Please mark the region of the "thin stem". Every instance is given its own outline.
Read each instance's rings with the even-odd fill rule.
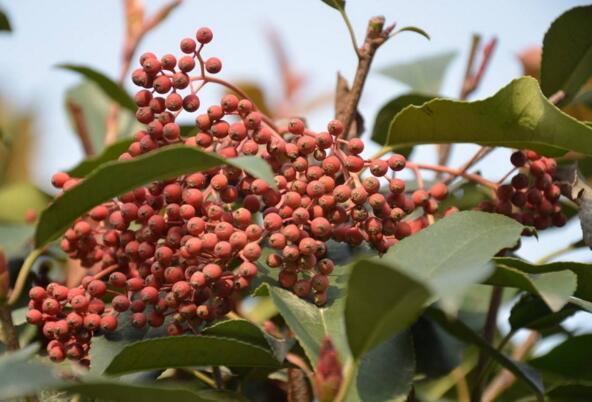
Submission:
[[[456,169],[445,166],[437,165],[423,164],[408,162],[406,164],[407,167],[412,169],[415,167],[420,169],[436,171],[437,172],[447,173],[454,176],[461,176],[466,179],[477,183],[487,187],[494,190],[497,188],[497,184],[486,179],[481,176],[474,174],[470,174],[463,172],[459,169]]]
[[[350,20],[344,8],[340,7],[339,6],[339,11],[345,23],[355,52],[359,59],[360,57],[361,59],[361,54],[358,46],[356,37]]]
[[[483,331],[483,338],[488,344],[492,344],[495,334],[498,312],[501,304],[503,293],[503,288],[498,286],[493,288]],[[474,387],[471,397],[471,402],[481,402],[482,386],[481,387],[482,378],[489,359],[487,353],[483,351],[480,351],[477,366],[475,370],[477,381]]]
[[[539,264],[544,264],[557,257],[561,255],[571,251],[575,249],[577,244],[579,241],[578,242],[574,242],[566,246],[552,252],[546,255],[539,259],[536,263]]]
[[[197,370],[191,370],[191,372],[195,377],[208,385],[213,388],[216,388],[216,384],[214,380],[205,374]]]
[[[32,268],[34,263],[39,256],[45,251],[41,249],[35,249],[29,254],[23,263],[20,270],[15,284],[12,292],[7,302],[9,306],[13,305],[18,301],[26,283],[27,278]]]
[[[11,310],[9,305],[3,303],[0,306],[0,323],[2,324],[2,328],[3,336],[7,351],[11,351],[18,350],[20,347],[19,343],[18,336],[14,323],[12,319]]]
[[[87,157],[95,154],[95,149],[88,130],[86,123],[84,119],[84,114],[82,108],[77,104],[71,100],[67,100],[66,105],[72,117],[76,133],[80,139],[84,152]]]
[[[384,29],[384,17],[373,17],[369,22],[367,31],[363,46],[359,51],[357,68],[352,86],[347,96],[347,100],[344,107],[336,117],[336,119],[342,121],[344,128],[344,135],[348,135],[355,116],[364,86],[373,59],[377,49],[387,40],[392,28],[392,27]]]

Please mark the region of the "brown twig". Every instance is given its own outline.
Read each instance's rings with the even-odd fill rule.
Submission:
[[[493,288],[483,330],[483,338],[488,344],[492,344],[494,338],[497,325],[497,315],[502,301],[503,289],[502,287],[497,286]],[[478,380],[474,386],[471,398],[471,402],[481,402],[482,389],[481,380],[489,358],[488,354],[484,351],[480,351],[477,366],[475,370],[475,378]]]
[[[351,90],[349,91],[347,100],[344,109],[335,117],[343,123],[344,129],[344,133],[348,134],[355,117],[362,92],[373,59],[377,49],[386,41],[393,27],[384,28],[385,19],[381,16],[370,18],[364,43],[359,50],[359,59],[357,68]]]
[[[66,105],[72,117],[76,133],[78,136],[82,145],[84,152],[87,157],[95,154],[95,149],[88,130],[84,117],[84,112],[82,108],[77,104],[71,100],[67,100]]]
[[[482,402],[492,402],[515,382],[516,378],[511,372],[506,369],[504,369],[492,380],[483,393]],[[512,358],[516,361],[521,361],[540,339],[540,334],[534,331],[532,331],[525,340],[525,341],[515,348],[512,354]]]

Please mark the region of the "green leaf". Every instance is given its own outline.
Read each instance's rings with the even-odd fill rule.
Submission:
[[[41,215],[35,236],[35,240],[38,247],[46,244],[50,241],[55,239],[69,227],[73,221],[93,207],[116,196],[152,181],[174,177],[183,174],[207,169],[217,166],[228,164],[239,168],[274,185],[273,175],[270,168],[262,159],[255,157],[240,157],[227,160],[215,154],[205,152],[196,148],[192,148],[182,145],[164,147],[128,161],[111,161],[101,166],[88,175],[83,181],[56,199]]]
[[[502,249],[513,247],[520,237],[523,227],[514,220],[498,214],[472,211],[462,211],[440,220],[433,225],[394,245],[380,260],[377,256],[374,260],[382,261],[384,265],[395,266],[407,274],[423,283],[436,295],[441,297],[456,296],[469,285],[485,279],[492,272],[492,267],[488,265],[489,260]]]
[[[491,268],[486,263],[501,249],[513,246],[520,236],[523,227],[509,218],[498,215],[476,212],[459,212],[402,241],[391,248],[384,256],[362,260],[354,264],[349,282],[345,311],[348,341],[354,358],[358,358],[366,352],[407,326],[415,319],[432,294],[445,298],[459,295],[464,288],[488,276]],[[417,253],[421,249],[430,251],[425,253]]]
[[[12,31],[12,29],[11,25],[7,16],[4,12],[0,10],[0,31],[8,31],[8,32]]]
[[[448,143],[475,143],[486,145],[533,149],[545,154],[559,155],[571,150],[592,156],[592,129],[564,113],[548,101],[542,93],[536,80],[530,77],[524,77],[513,81],[493,96],[482,101],[466,102],[438,99],[430,101],[419,107],[409,105],[392,120],[386,145],[399,146],[409,146],[419,144]]]
[[[22,224],[26,221],[25,216],[28,211],[33,211],[37,213],[43,210],[48,204],[50,199],[47,195],[32,184],[28,182],[19,182],[3,185],[0,189],[0,222],[11,224]]]
[[[314,368],[316,364],[321,343],[325,336],[330,336],[342,364],[351,364],[352,375],[353,379],[348,389],[345,402],[363,402],[399,401],[403,400],[411,387],[415,365],[411,338],[409,333],[402,333],[379,345],[359,360],[354,363],[346,338],[344,317],[345,287],[350,270],[349,266],[337,267],[331,276],[331,285],[329,289],[329,301],[326,306],[320,308],[298,297],[291,292],[265,283],[255,293],[259,295],[269,294],[280,313],[298,340]]]
[[[499,257],[494,259],[495,264],[513,268],[528,274],[543,274],[564,271],[570,271],[577,275],[577,287],[574,295],[580,298],[588,301],[592,301],[592,264],[573,262],[554,262],[541,265],[532,264],[522,259],[510,257]],[[551,283],[549,286],[553,286]]]
[[[430,297],[432,293],[420,282],[401,271],[395,266],[387,266],[382,261],[362,260],[353,264],[348,284],[345,312],[346,331],[350,348],[354,359],[358,359],[367,352],[408,326],[414,321]]]
[[[559,328],[559,324],[566,319],[577,312],[578,308],[572,305],[567,305],[560,310],[553,312],[541,298],[528,294],[524,294],[512,308],[510,315],[509,322],[513,331],[517,331],[518,329],[525,328],[547,333]]]
[[[388,134],[391,121],[401,110],[410,105],[414,105],[419,106],[435,97],[419,94],[411,93],[399,96],[384,104],[377,114],[372,132],[371,139],[381,145],[385,144]],[[407,156],[410,154],[412,148],[406,147],[404,150],[398,149],[397,152]]]
[[[406,63],[398,64],[386,67],[379,70],[380,73],[403,83],[409,86],[412,91],[421,93],[426,95],[419,95],[426,97],[430,95],[434,96],[440,93],[441,87],[447,70],[451,63],[458,55],[455,50],[416,59]],[[409,104],[419,105],[419,103],[411,103]]]
[[[572,381],[579,380],[588,381],[592,381],[592,366],[589,364],[592,359],[592,334],[578,336],[569,338],[546,354],[529,361],[529,364],[538,369],[561,376]]]
[[[126,91],[126,90],[102,73],[86,66],[69,64],[60,64],[55,67],[79,73],[89,80],[98,85],[106,95],[123,107],[135,113],[137,107],[134,101]]]
[[[346,1],[344,0],[321,0],[322,2],[335,9],[340,10],[344,10],[345,8]]]
[[[140,341],[124,347],[122,351],[114,358],[105,371],[106,374],[117,375],[146,370],[208,365],[219,365],[241,367],[253,367],[280,368],[281,364],[274,356],[271,350],[254,344],[230,338],[202,335],[197,336],[186,336],[164,337]]]
[[[429,34],[421,28],[413,26],[407,26],[402,28],[395,32],[395,34],[398,34],[404,32],[414,32],[422,36],[428,40],[432,40]]]
[[[118,159],[121,154],[127,151],[129,147],[135,140],[131,138],[124,138],[105,148],[99,155],[85,159],[69,171],[68,172],[71,177],[76,177],[80,178],[84,177],[104,163]]]
[[[552,23],[543,40],[543,49],[541,65],[541,86],[544,94],[549,97],[559,91],[564,91],[566,96],[559,105],[567,104],[575,95],[592,74],[592,6],[575,7],[564,13]]]
[[[533,391],[540,402],[544,402],[544,387],[539,375],[534,370],[524,363],[517,362],[508,357],[489,344],[479,335],[472,330],[461,321],[455,318],[448,316],[442,311],[431,306],[427,311],[429,317],[435,321],[447,331],[454,336],[463,341],[475,345],[485,352],[499,364],[511,372],[518,378],[525,382]]]
[[[577,286],[577,278],[574,273],[566,270],[541,274],[530,277],[520,270],[500,264],[496,264],[496,269],[493,274],[485,283],[496,286],[509,287],[517,288],[540,296],[553,311],[559,311],[568,301],[569,297],[573,295]]]

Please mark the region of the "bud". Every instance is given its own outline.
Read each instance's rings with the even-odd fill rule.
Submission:
[[[333,401],[338,392],[342,382],[342,367],[336,350],[330,338],[331,337],[324,337],[314,375],[314,379],[317,399],[321,402],[328,402]]]
[[[4,252],[0,248],[0,302],[5,300],[8,296],[10,280],[8,266]]]

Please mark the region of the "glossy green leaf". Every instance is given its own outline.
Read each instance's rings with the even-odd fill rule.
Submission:
[[[431,295],[430,290],[419,281],[399,270],[396,266],[388,265],[379,260],[362,260],[353,264],[348,284],[345,312],[346,331],[350,348],[355,359],[359,358],[367,352],[407,327],[416,319]]]
[[[411,93],[396,97],[385,104],[378,112],[375,120],[371,138],[373,141],[379,144],[384,145],[387,139],[391,121],[401,110],[410,105],[414,105],[419,106],[433,98],[433,96]],[[408,156],[411,151],[412,147],[406,147],[403,149],[397,149],[396,152]]]
[[[568,301],[569,297],[573,295],[577,286],[577,276],[572,272],[567,270],[547,273],[530,276],[519,270],[502,264],[497,264],[493,274],[485,283],[496,286],[509,287],[517,288],[540,296],[553,311],[559,311]]]
[[[426,286],[437,296],[444,297],[457,295],[470,284],[476,283],[488,277],[492,269],[488,262],[501,249],[513,247],[519,239],[523,227],[514,220],[498,214],[472,211],[462,211],[440,220],[434,224],[394,245],[382,258],[374,258],[386,265],[397,267]],[[427,250],[419,253],[418,250]]]
[[[202,335],[197,336],[186,336],[164,337],[140,341],[124,347],[122,351],[116,356],[105,370],[106,374],[117,375],[146,370],[208,365],[218,365],[242,367],[254,367],[281,368],[280,362],[274,356],[271,350],[254,344],[230,338]]]
[[[529,364],[538,369],[561,376],[567,379],[572,380],[592,381],[592,366],[590,362],[592,359],[592,334],[588,334],[569,338],[546,354],[529,361]]]
[[[541,86],[544,94],[549,97],[559,91],[565,92],[565,97],[559,104],[567,104],[577,93],[581,87],[592,75],[592,6],[588,5],[571,9],[564,13],[552,23],[543,40],[543,49],[541,65]]]
[[[509,218],[498,215],[476,212],[459,212],[396,244],[384,256],[367,259],[355,263],[350,277],[345,312],[348,341],[355,359],[412,323],[432,295],[444,298],[458,296],[469,285],[475,283],[488,276],[491,268],[487,263],[497,252],[516,243],[523,227]],[[417,253],[418,249],[429,250],[425,253]]]
[[[320,0],[324,3],[333,8],[338,10],[342,10],[345,9],[346,0]]]
[[[435,99],[420,106],[409,106],[399,113],[391,123],[386,144],[394,146],[408,146],[420,144],[447,143],[475,143],[486,145],[534,149],[546,154],[559,155],[571,150],[592,156],[592,129],[564,113],[548,101],[542,93],[536,80],[530,77],[524,77],[513,81],[493,96],[481,101],[469,102]]]
[[[9,20],[7,16],[4,12],[0,10],[0,31],[8,31],[8,32],[12,31],[12,28]]]
[[[424,94],[419,96],[426,96],[431,95],[432,98],[439,94],[447,71],[451,63],[457,55],[457,51],[449,51],[443,53],[419,58],[406,63],[392,65],[379,70],[380,73],[403,83],[409,86],[412,91]],[[408,103],[410,104],[419,105],[419,103]]]
[[[105,148],[99,155],[85,159],[73,168],[68,171],[71,177],[75,177],[82,178],[101,165],[107,162],[117,160],[122,153],[126,152],[131,144],[134,140],[131,138],[124,138]]]
[[[499,257],[494,259],[495,264],[513,268],[525,273],[534,275],[565,271],[572,271],[577,277],[577,287],[574,295],[580,298],[588,301],[592,301],[592,264],[573,262],[554,262],[540,265],[532,264],[522,259],[510,257]],[[547,285],[553,287],[552,282]]]
[[[559,328],[560,323],[577,312],[578,308],[570,304],[557,311],[552,311],[542,299],[536,296],[529,294],[524,294],[516,303],[511,310],[509,322],[513,331],[523,328],[527,328],[548,334],[549,332]]]
[[[262,159],[255,157],[240,157],[227,160],[217,155],[181,145],[164,147],[128,161],[111,161],[101,166],[88,175],[82,182],[59,197],[41,214],[35,237],[37,246],[41,246],[55,239],[69,227],[73,221],[93,207],[116,196],[152,181],[166,179],[190,172],[204,170],[217,166],[228,164],[239,168],[274,185],[273,175],[270,168]]]
[[[121,106],[135,113],[137,107],[134,101],[126,91],[126,90],[102,73],[92,68],[80,65],[66,64],[60,64],[55,67],[79,73],[89,80],[98,85],[103,91],[107,95]]]
[[[537,397],[540,402],[544,401],[544,387],[540,377],[537,372],[527,365],[513,360],[502,353],[483,339],[483,338],[472,330],[461,321],[453,317],[447,315],[442,311],[436,308],[432,307],[427,310],[428,316],[434,320],[448,332],[459,339],[476,346],[487,353],[489,357],[508,370],[530,387]]]
[[[26,216],[27,212],[32,211],[38,213],[44,209],[49,204],[50,198],[33,184],[28,182],[18,182],[4,185],[0,187],[0,222],[7,224],[22,224],[26,222]]]

